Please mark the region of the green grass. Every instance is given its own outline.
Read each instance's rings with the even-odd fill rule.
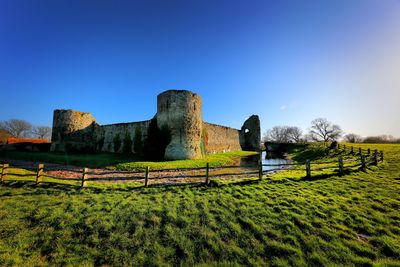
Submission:
[[[148,166],[154,169],[179,168],[186,168],[205,167],[207,161],[212,166],[224,166],[233,164],[235,160],[240,157],[257,154],[256,152],[246,151],[239,151],[206,155],[204,158],[195,160],[184,160],[166,161],[154,162],[142,161],[134,155],[130,154],[107,153],[89,154],[73,154],[50,152],[30,152],[8,151],[0,151],[0,157],[21,160],[40,162],[56,163],[68,165],[83,166],[81,167],[105,168],[123,170],[130,170],[143,169]]]
[[[355,174],[361,170],[360,166],[353,166],[361,163],[361,159],[358,153],[358,149],[360,146],[363,150],[364,157],[366,154],[366,150],[372,146],[369,144],[360,144],[341,143],[341,149],[339,150],[329,149],[329,144],[321,143],[310,143],[308,144],[289,144],[288,148],[290,152],[289,157],[295,162],[304,164],[299,166],[295,166],[284,172],[281,172],[273,175],[274,180],[283,179],[296,180],[294,181],[303,180],[312,180],[328,178],[330,177],[339,175],[338,164],[338,157],[341,156],[343,160],[345,174]],[[310,160],[311,172],[312,178],[305,178],[305,164],[306,160]],[[378,168],[367,163],[368,171],[374,171]],[[382,149],[382,145],[375,145],[374,147],[380,151]],[[354,154],[350,154],[350,147],[354,145]],[[322,167],[332,167],[329,169],[317,170]],[[347,146],[346,151],[343,150],[343,144]],[[384,150],[388,148],[383,147]],[[372,156],[373,151],[371,153]]]
[[[258,152],[244,151],[234,151],[236,152],[231,152],[212,154],[206,155],[203,159],[189,160],[177,160],[171,161],[153,162],[141,161],[122,163],[116,165],[115,168],[119,170],[132,170],[143,169],[148,166],[152,169],[158,169],[181,168],[188,168],[205,167],[208,162],[210,167],[217,167],[231,165],[239,158],[245,156],[256,155]]]
[[[247,265],[259,266],[400,266],[400,145],[358,145],[364,148],[376,148],[385,152],[385,162],[364,172],[353,172],[340,177],[335,175],[322,179],[309,180],[290,178],[290,170],[266,177],[261,183],[245,184],[230,184],[214,183],[212,187],[192,186],[137,188],[123,183],[117,188],[112,187],[86,188],[82,190],[72,186],[45,184],[38,186],[23,182],[9,182],[0,188],[0,265],[38,266],[53,265],[96,266],[100,265],[171,266],[211,265],[218,266]],[[294,151],[293,157],[302,151]]]

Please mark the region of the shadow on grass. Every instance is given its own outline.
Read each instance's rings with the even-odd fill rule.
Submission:
[[[107,186],[103,187],[89,186],[83,188],[78,185],[49,182],[45,182],[37,184],[33,181],[6,181],[0,184],[1,187],[20,189],[27,189],[32,191],[16,194],[11,194],[6,192],[0,196],[21,195],[58,195],[65,192],[69,194],[75,194],[90,193],[95,194],[115,192],[139,192],[144,194],[151,193],[148,189],[158,189],[162,192],[170,191],[176,188],[197,188],[201,190],[206,190],[209,188],[214,187],[235,186],[256,184],[259,183],[259,179],[243,179],[245,180],[235,181],[211,180],[207,186],[204,182],[180,183],[164,183],[150,184],[146,187],[144,186],[131,186],[117,187]]]
[[[170,191],[174,188],[197,188],[200,190],[206,190],[211,187],[240,186],[259,184],[261,182],[256,178],[248,178],[250,179],[236,180],[211,180],[207,186],[204,182],[180,183],[161,183],[149,184],[146,188],[144,185],[126,186],[122,184],[122,186],[92,186],[82,187],[76,184],[67,184],[52,182],[43,182],[38,185],[33,181],[22,181],[18,180],[10,181],[6,181],[0,184],[0,186],[11,188],[25,188],[32,189],[32,191],[26,193],[18,194],[16,195],[39,195],[43,194],[50,195],[57,195],[64,192],[68,192],[68,194],[74,194],[91,193],[95,194],[115,192],[139,192],[143,194],[147,194],[153,192],[146,189],[158,189],[162,192]],[[345,169],[341,175],[338,170],[337,172],[326,174],[317,174],[310,177],[296,178],[287,178],[276,180],[274,180],[266,176],[263,181],[270,184],[287,184],[295,182],[306,182],[322,180],[334,177],[338,178],[343,176],[362,171],[360,167],[358,170]],[[14,195],[9,192],[4,192],[0,197]],[[370,170],[368,166],[366,170]]]
[[[0,151],[0,157],[8,159],[38,162],[53,163],[65,165],[69,165],[86,167],[95,168],[104,168],[108,166],[123,163],[138,161],[144,159],[134,154],[104,153],[73,153],[51,152],[8,151]]]
[[[292,158],[295,162],[299,162],[303,163],[307,160],[313,161],[314,160],[320,159],[328,155],[329,153],[329,149],[325,147],[312,147],[314,148],[304,149],[294,155]]]
[[[334,174],[325,174],[313,175],[309,177],[304,177],[300,179],[295,180],[295,181],[300,182],[310,181],[314,181],[326,179],[332,177],[336,177],[340,175],[337,173]]]
[[[303,182],[312,181],[321,180],[333,177],[342,177],[353,173],[357,173],[362,171],[360,167],[359,169],[355,170],[347,169],[343,170],[343,174],[339,173],[339,171],[335,171],[334,173],[325,174],[321,174],[313,175],[310,177],[304,177],[300,179],[293,179],[287,178],[289,179],[298,182]],[[367,169],[369,169],[368,167]]]
[[[211,180],[209,186],[212,187],[219,187],[235,185],[246,185],[257,184],[261,182],[257,179],[258,180],[252,179],[245,179],[247,180],[233,181],[223,182],[219,180]]]
[[[32,190],[27,192],[15,194],[11,195],[58,195],[64,192],[79,192],[80,187],[76,185],[72,185],[55,183],[43,183],[37,184],[33,181],[6,181],[1,183],[1,187],[11,188],[18,189],[23,189]],[[10,196],[9,191],[4,194],[0,195],[0,197],[5,196]]]

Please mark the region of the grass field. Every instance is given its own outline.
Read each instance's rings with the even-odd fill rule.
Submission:
[[[55,265],[170,266],[205,265],[228,266],[236,265],[281,266],[400,266],[400,145],[356,145],[366,148],[376,148],[385,152],[385,162],[364,172],[353,172],[340,177],[334,175],[323,179],[306,180],[300,175],[296,176],[289,170],[267,177],[260,183],[205,186],[188,186],[141,188],[134,189],[122,186],[117,189],[107,188],[86,188],[82,190],[71,186],[51,185],[35,186],[29,183],[13,182],[0,187],[0,265],[21,265],[28,266]],[[292,156],[299,158],[313,154],[311,146],[306,154],[302,151],[293,151]]]
[[[204,167],[207,162],[212,166],[224,166],[232,164],[236,158],[251,155],[257,154],[256,152],[246,151],[238,151],[205,155],[204,159],[194,160],[179,160],[155,162],[144,161],[131,154],[106,153],[88,154],[71,154],[55,152],[31,152],[9,151],[0,151],[0,157],[5,158],[38,162],[42,162],[57,163],[67,165],[72,165],[84,167],[117,169],[120,170],[132,170],[143,169],[148,166],[154,169],[177,168],[187,168]]]

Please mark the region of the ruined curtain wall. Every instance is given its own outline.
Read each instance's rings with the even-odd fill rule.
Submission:
[[[218,125],[205,122],[203,122],[203,140],[205,147],[206,154],[207,153],[224,152],[241,150],[239,135],[239,130],[232,128]]]
[[[144,141],[147,137],[147,133],[150,122],[150,120],[148,121],[125,123],[113,124],[107,125],[103,125],[97,128],[95,132],[96,145],[97,151],[110,152],[140,153],[143,152]]]

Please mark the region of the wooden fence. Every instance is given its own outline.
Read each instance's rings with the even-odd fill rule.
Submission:
[[[373,165],[377,166],[380,161],[381,163],[384,159],[384,155],[383,151],[378,152],[376,149],[372,154],[370,149],[364,150],[363,151],[360,147],[356,153],[353,147],[346,147],[345,145],[341,151],[339,145],[335,150],[338,154],[336,161],[313,161],[307,160],[303,163],[272,164],[262,164],[262,166],[275,167],[275,169],[267,170],[270,171],[282,170],[282,167],[290,168],[290,170],[305,170],[305,177],[310,178],[312,177],[312,171],[317,171],[326,170],[330,169],[336,171],[339,175],[343,175],[345,171],[354,168],[359,167],[359,170],[366,171],[368,165]],[[353,157],[348,159],[344,159],[342,154],[346,154]]]
[[[1,183],[8,181],[32,181],[32,179],[23,179],[26,177],[34,178],[36,184],[45,183],[44,178],[49,178],[53,181],[47,181],[45,182],[70,181],[74,181],[81,187],[87,186],[87,182],[122,181],[141,181],[146,188],[149,185],[151,180],[170,179],[176,180],[183,179],[197,179],[208,185],[212,178],[235,177],[239,177],[244,176],[248,178],[258,177],[260,182],[267,173],[288,169],[293,170],[305,171],[305,177],[312,178],[312,172],[330,169],[336,171],[339,175],[343,175],[346,169],[358,167],[362,171],[366,171],[368,165],[375,165],[384,160],[383,152],[375,150],[372,153],[370,149],[363,150],[360,147],[357,152],[351,147],[342,146],[342,148],[338,145],[335,151],[339,154],[336,161],[313,161],[307,160],[303,163],[267,164],[262,164],[261,153],[257,166],[253,167],[232,166],[216,167],[210,167],[208,162],[205,167],[191,168],[165,169],[158,169],[152,170],[148,167],[139,171],[122,171],[106,170],[99,172],[91,171],[86,167],[79,170],[67,168],[51,167],[45,169],[45,165],[41,163],[36,167],[30,167],[14,164],[1,164]],[[76,177],[61,177],[49,174],[52,171],[66,171],[70,173],[74,173]],[[18,168],[30,171],[32,173],[26,173],[10,172],[10,169],[18,169]],[[343,155],[354,156],[348,159],[343,159]],[[164,176],[157,176],[153,175],[162,172]],[[22,177],[22,179],[13,179],[10,177]],[[271,167],[267,170],[263,170],[263,167]],[[194,172],[194,174],[189,174],[184,172]]]

